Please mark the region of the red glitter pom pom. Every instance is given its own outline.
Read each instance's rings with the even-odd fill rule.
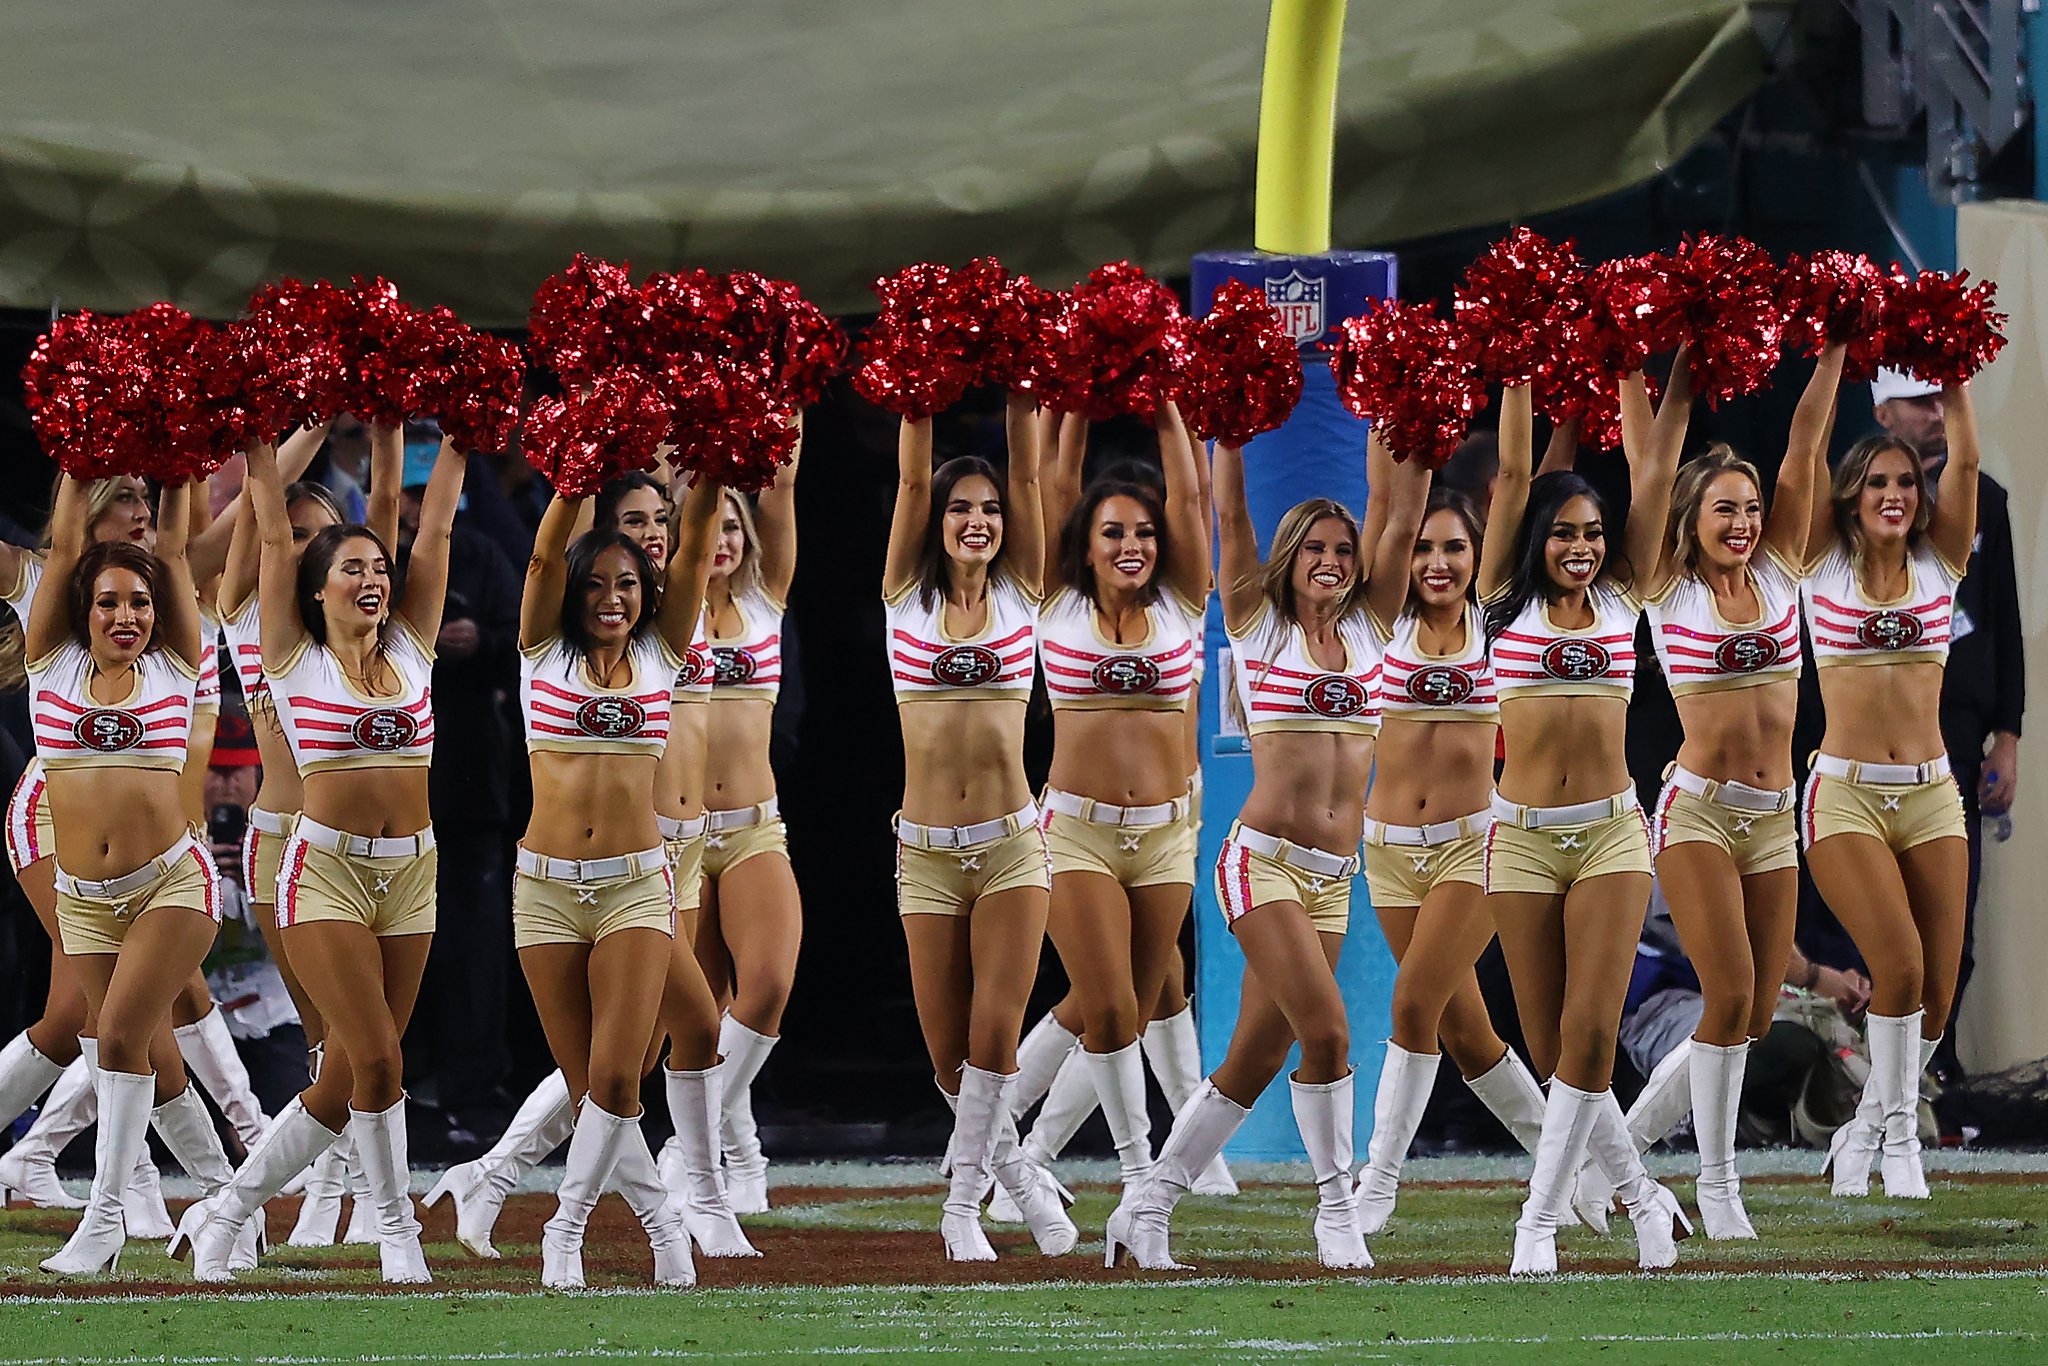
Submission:
[[[1047,406],[1098,421],[1124,413],[1150,417],[1167,394],[1173,378],[1170,340],[1187,324],[1175,294],[1127,260],[1101,266],[1067,294],[1067,303],[1045,322],[1038,389]]]
[[[346,359],[342,342],[342,314],[351,306],[345,291],[324,280],[311,282],[289,279],[261,287],[252,297],[238,327],[246,339],[245,349],[251,368],[252,401],[265,413],[271,433],[328,420],[344,409]]]
[[[1175,357],[1173,394],[1188,428],[1198,436],[1240,446],[1285,422],[1299,400],[1304,383],[1299,347],[1262,290],[1235,279],[1225,281],[1215,294],[1209,313],[1169,340]]]
[[[598,373],[634,359],[642,344],[642,334],[647,324],[645,299],[632,284],[626,267],[579,253],[568,267],[545,280],[536,291],[529,310],[529,332],[534,353],[570,386],[586,383]]]
[[[434,378],[420,370],[422,358],[431,348],[431,338],[420,311],[400,301],[396,285],[379,277],[355,277],[336,316],[342,362],[339,398],[342,409],[369,423],[396,427],[423,409],[424,394]]]
[[[1880,350],[1886,364],[1905,371],[1930,384],[1949,386],[1964,384],[1994,359],[2007,342],[2002,329],[2008,318],[1994,308],[1996,285],[1989,281],[1968,285],[1968,272],[1925,271],[1896,283],[1889,294],[1882,313]]]
[[[1875,376],[1876,363],[1868,347],[1879,324],[1891,281],[1866,255],[1826,249],[1809,257],[1789,256],[1780,278],[1780,301],[1785,317],[1783,340],[1784,350],[1816,356],[1830,343],[1848,343],[1855,354],[1850,359],[1848,378],[1865,381]]]
[[[991,282],[985,305],[980,372],[981,381],[1018,392],[1033,393],[1039,388],[1039,361],[1045,347],[1048,324],[1060,314],[1065,304],[1064,297],[1036,286],[1028,276],[1003,274]]]
[[[1557,245],[1526,228],[1519,228],[1479,257],[1467,270],[1454,298],[1454,322],[1484,380],[1495,383],[1549,385],[1560,368],[1570,367],[1575,336],[1574,323],[1585,314],[1585,266],[1569,241]]]
[[[1780,268],[1765,250],[1740,237],[1727,235],[1702,235],[1681,241],[1676,257],[1676,274],[1685,282],[1685,321],[1691,382],[1695,393],[1713,408],[1725,399],[1743,396],[1766,386],[1781,357],[1784,316],[1780,299]]]
[[[565,398],[549,397],[534,401],[525,416],[523,449],[528,461],[564,497],[588,497],[618,475],[635,470],[651,470],[657,466],[656,451],[667,438],[675,415],[659,384],[636,370],[620,368],[595,377],[586,393]]]
[[[980,261],[964,269],[929,262],[910,266],[872,284],[884,307],[857,346],[860,363],[853,376],[854,388],[867,400],[904,418],[923,419],[956,403],[976,379],[983,352],[982,321],[987,274]]]
[[[778,470],[788,463],[798,441],[791,408],[780,400],[761,370],[728,357],[698,354],[677,359],[661,377],[675,417],[669,438],[674,448],[670,460],[680,470],[695,473],[742,492],[760,491],[772,483]]]
[[[438,307],[419,317],[415,369],[420,378],[421,411],[434,415],[456,448],[468,453],[497,454],[507,449],[518,429],[524,386],[525,360],[517,344],[467,325],[446,308]]]
[[[816,404],[830,380],[845,369],[851,344],[843,328],[803,296],[795,284],[740,270],[725,277],[734,307],[728,329],[735,359],[752,359],[764,373],[781,402],[800,408]]]
[[[1374,300],[1363,314],[1343,321],[1341,337],[1332,349],[1331,364],[1341,402],[1354,414],[1373,422],[1384,444],[1397,459],[1416,459],[1439,469],[1457,449],[1474,414],[1486,405],[1486,395],[1449,322],[1439,316],[1433,304]]]

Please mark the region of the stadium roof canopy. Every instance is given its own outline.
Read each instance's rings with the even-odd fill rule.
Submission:
[[[447,302],[478,324],[518,324],[534,284],[578,249],[654,266],[749,267],[796,280],[830,309],[864,310],[871,277],[911,261],[992,253],[1054,285],[1119,256],[1176,272],[1197,249],[1251,246],[1251,194],[1266,7],[1251,0],[413,0],[67,1],[13,7],[0,60],[0,305],[120,309],[167,297],[201,314],[230,314],[261,278],[385,273],[421,302]],[[1349,6],[1336,154],[1335,243],[1360,247],[1549,210],[1618,189],[1665,167],[1761,81],[1764,56],[1742,0],[1369,0]]]

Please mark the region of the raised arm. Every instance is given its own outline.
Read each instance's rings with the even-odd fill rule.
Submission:
[[[87,545],[88,486],[66,472],[59,477],[50,522],[50,546],[44,562],[44,588],[36,594],[27,621],[22,623],[25,658],[31,661],[41,660],[71,637],[73,629],[70,613],[69,582]]]
[[[1214,447],[1212,483],[1218,532],[1218,588],[1227,629],[1240,631],[1256,616],[1262,596],[1257,580],[1261,566],[1259,546],[1248,505],[1241,448],[1219,440]]]
[[[1630,506],[1626,530],[1625,548],[1632,568],[1632,589],[1640,596],[1653,595],[1669,580],[1675,550],[1667,529],[1671,494],[1689,420],[1692,398],[1687,348],[1681,344],[1673,359],[1669,386],[1646,430],[1640,416],[1648,401],[1640,374],[1623,380],[1623,442],[1630,475]],[[1630,395],[1631,380],[1636,388],[1633,400]]]
[[[1063,586],[1059,571],[1059,540],[1066,521],[1083,494],[1082,473],[1087,449],[1089,422],[1079,414],[1053,414],[1048,410],[1047,419],[1053,430],[1054,465],[1049,477],[1043,479],[1041,500],[1046,537],[1042,590],[1049,596],[1054,589]]]
[[[1580,421],[1576,417],[1560,422],[1552,423],[1545,451],[1537,471],[1538,475],[1575,468],[1579,441]]]
[[[891,600],[914,582],[930,511],[932,479],[932,420],[905,417],[900,421],[898,445],[898,483],[884,568],[883,593]]]
[[[1028,394],[1012,392],[1007,399],[1005,424],[1008,458],[1005,537],[1009,547],[1008,557],[1019,581],[1033,597],[1042,596],[1044,584],[1043,568],[1048,534],[1040,488],[1040,425],[1034,399]]]
[[[214,580],[224,569],[231,542],[236,518],[231,514],[240,504],[239,490],[230,507],[230,515],[215,518],[211,513],[206,485],[203,481],[188,500],[186,561],[196,584]],[[160,498],[159,519],[163,512]]]
[[[190,668],[197,669],[204,648],[195,582],[189,556],[191,520],[190,504],[198,500],[192,482],[186,481],[162,489],[159,508],[159,536],[155,551],[162,573],[155,608],[155,628],[157,639]]]
[[[1942,394],[1949,455],[1928,533],[1937,551],[1957,570],[1967,570],[1976,533],[1981,454],[1972,398],[1967,383],[1945,387]],[[1929,495],[1923,486],[1922,497]]]
[[[690,647],[702,606],[710,569],[711,555],[723,506],[723,487],[700,479],[683,494],[677,520],[676,545],[670,555],[658,627],[673,653],[681,658]]]
[[[404,481],[404,445],[402,428],[394,426],[372,425],[370,431],[371,450],[370,485],[366,495],[366,523],[388,550],[395,554],[398,541],[400,497]]]
[[[797,551],[795,488],[802,445],[803,425],[802,416],[800,412],[790,420],[799,437],[789,463],[779,470],[772,485],[759,496],[757,511],[763,589],[776,601],[786,604],[794,573]]]
[[[1831,343],[1823,350],[1796,408],[1789,431],[1786,452],[1778,472],[1772,504],[1764,527],[1764,543],[1788,564],[1803,569],[1807,563],[1817,504],[1823,518],[1827,517],[1828,500],[1816,486],[1817,470],[1825,471],[1825,444],[1837,403],[1847,346]]]
[[[1399,616],[1406,603],[1410,586],[1415,545],[1421,529],[1431,481],[1431,471],[1417,460],[1397,464],[1374,432],[1369,438],[1368,457],[1371,502],[1385,508],[1377,533],[1359,547],[1360,563],[1368,567],[1365,588],[1368,609],[1379,624],[1389,627]],[[1502,421],[1504,429],[1512,419],[1504,411]]]
[[[1478,572],[1478,590],[1483,601],[1507,587],[1512,573],[1514,545],[1528,502],[1533,439],[1533,401],[1528,385],[1508,386],[1502,396],[1498,470]],[[1510,413],[1518,414],[1518,421],[1510,422]]]
[[[1163,469],[1169,558],[1160,568],[1171,585],[1188,602],[1198,606],[1206,600],[1212,576],[1208,527],[1202,520],[1201,487],[1194,447],[1174,403],[1162,401],[1155,417]]]
[[[431,646],[438,636],[445,606],[452,524],[460,499],[467,460],[451,441],[444,438],[422,499],[418,530],[415,534],[398,612],[420,638]]]
[[[258,585],[260,647],[266,670],[278,668],[307,637],[296,602],[296,579],[299,555],[288,514],[277,450],[267,444],[258,444],[248,451],[245,493],[260,545]]]
[[[578,530],[588,499],[582,496],[568,497],[557,491],[537,526],[535,542],[526,568],[519,615],[519,643],[522,650],[532,648],[560,633],[563,600],[567,576],[566,553]],[[416,539],[413,553],[416,564],[420,546]]]
[[[235,502],[231,516],[220,520],[231,523],[231,536],[216,595],[216,608],[225,615],[235,612],[257,591],[261,548],[250,490],[251,476],[245,473],[243,488]],[[324,442],[328,423],[297,429],[275,452],[274,459],[280,485],[285,488],[302,477]]]

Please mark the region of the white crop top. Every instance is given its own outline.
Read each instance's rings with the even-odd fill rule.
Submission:
[[[1380,702],[1385,717],[1410,720],[1497,723],[1499,699],[1480,612],[1469,604],[1464,611],[1464,644],[1458,651],[1443,655],[1429,654],[1419,643],[1420,618],[1414,611],[1403,611],[1384,645]]]
[[[673,685],[681,663],[658,632],[649,632],[632,641],[627,650],[631,678],[619,688],[602,688],[591,682],[583,657],[554,637],[522,651],[520,682],[525,734],[528,750],[580,753],[642,753],[658,756],[667,745],[670,726]]]
[[[705,617],[701,609],[693,630],[691,644],[680,662],[676,672],[671,693],[672,704],[701,704],[709,701],[712,693],[715,667],[712,649],[705,633]]]
[[[1832,548],[1802,582],[1801,590],[1817,665],[1945,662],[1951,641],[1954,591],[1964,575],[1949,565],[1928,539],[1908,554],[1908,587],[1901,597],[1889,603],[1872,603],[1862,592],[1855,560],[1841,544]]]
[[[1539,595],[1531,600],[1489,648],[1498,696],[1503,701],[1524,694],[1632,697],[1635,668],[1635,634],[1642,607],[1630,593],[1612,586],[1597,584],[1587,591],[1596,618],[1587,628],[1566,631],[1551,624],[1546,603]]]
[[[269,705],[269,690],[262,666],[260,643],[260,613],[256,596],[253,592],[237,610],[223,615],[220,627],[227,644],[231,665],[239,681],[246,706]]]
[[[772,700],[778,696],[782,672],[781,632],[785,608],[758,588],[750,588],[734,596],[733,603],[741,618],[741,629],[737,637],[709,637],[714,666],[713,697],[765,697]]]
[[[202,606],[200,610],[202,642],[201,659],[194,703],[197,709],[218,712],[222,699],[219,647],[221,625],[215,614]]]
[[[88,686],[95,667],[87,647],[68,640],[48,656],[28,665],[32,726],[37,753],[49,768],[104,766],[181,771],[186,763],[197,679],[197,672],[165,648],[150,649],[137,659],[131,695],[116,704],[102,704],[91,697]]]
[[[1799,582],[1772,550],[1766,547],[1750,561],[1749,575],[1762,612],[1757,620],[1747,624],[1729,623],[1719,614],[1711,588],[1696,574],[1682,574],[1657,599],[1646,604],[1656,654],[1674,696],[1745,688],[1798,677],[1802,666],[1799,620]]]
[[[1099,628],[1096,607],[1086,596],[1068,587],[1060,590],[1038,610],[1038,634],[1049,696],[1053,709],[1183,710],[1193,689],[1196,648],[1190,625],[1192,611],[1169,586],[1146,610],[1148,632],[1142,643],[1120,644],[1105,639]]]
[[[1262,601],[1256,616],[1242,631],[1229,633],[1233,644],[1233,674],[1237,696],[1251,736],[1284,730],[1373,736],[1379,728],[1380,647],[1364,611],[1349,613],[1337,626],[1346,661],[1340,670],[1325,669],[1310,653],[1303,629]]]
[[[388,635],[385,657],[399,677],[400,687],[396,696],[385,698],[365,696],[346,679],[330,650],[308,638],[294,651],[283,667],[269,672],[270,692],[290,747],[302,773],[376,766],[427,766],[432,758],[434,722],[431,700],[432,654],[403,620],[394,621]]]
[[[20,567],[17,580],[4,594],[4,601],[10,606],[25,630],[36,593],[42,582],[45,570],[43,558],[37,553],[23,553],[20,558]]]
[[[898,704],[922,700],[998,699],[1029,701],[1035,672],[1037,605],[1014,580],[1003,576],[988,585],[988,618],[983,630],[971,639],[960,640],[945,634],[945,599],[935,594],[929,606],[916,583],[884,602],[892,683]]]

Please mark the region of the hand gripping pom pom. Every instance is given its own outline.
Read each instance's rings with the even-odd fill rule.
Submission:
[[[1173,394],[1188,428],[1198,436],[1239,446],[1285,422],[1300,398],[1304,382],[1299,347],[1262,291],[1237,280],[1226,280],[1217,291],[1208,314],[1169,340],[1175,357]]]
[[[1785,351],[1816,356],[1830,343],[1848,343],[1852,354],[1844,372],[1849,379],[1867,381],[1875,376],[1876,358],[1870,348],[1890,286],[1887,275],[1865,255],[1825,249],[1808,257],[1790,256],[1780,276],[1780,303],[1785,317],[1783,344]]]
[[[656,468],[656,452],[668,436],[675,415],[658,383],[632,369],[617,369],[595,377],[586,394],[564,398],[549,397],[535,401],[526,412],[523,448],[529,462],[565,497],[587,497],[622,473]]]
[[[1557,387],[1572,367],[1577,322],[1585,315],[1585,266],[1569,241],[1557,245],[1526,228],[1519,228],[1479,257],[1467,270],[1454,298],[1454,319],[1459,335],[1484,381],[1505,384],[1533,384],[1538,392]]]
[[[1438,315],[1433,304],[1374,300],[1364,314],[1345,320],[1330,360],[1340,399],[1349,411],[1374,423],[1384,444],[1397,459],[1417,459],[1433,468],[1441,468],[1460,445],[1472,416],[1486,404],[1486,396],[1450,324]]]
[[[1038,391],[1046,405],[1060,411],[1075,412],[1094,422],[1125,413],[1150,417],[1173,381],[1170,339],[1187,324],[1174,292],[1126,260],[1098,267],[1085,282],[1075,287],[1043,326]]]
[[[1969,286],[1967,272],[1924,271],[1894,284],[1882,312],[1880,352],[1888,365],[1907,371],[1927,383],[1948,387],[1964,384],[1994,359],[2007,342],[2002,330],[2007,316],[1994,309],[1996,286],[1988,280]]]

